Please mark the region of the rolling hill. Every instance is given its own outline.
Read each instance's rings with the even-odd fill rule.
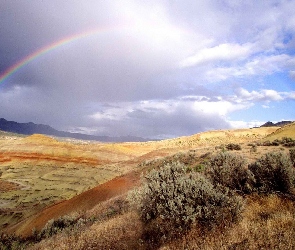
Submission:
[[[15,232],[21,235],[29,235],[34,227],[40,230],[48,220],[73,212],[78,212],[82,210],[87,210],[115,196],[125,193],[138,183],[140,174],[145,168],[165,161],[166,157],[172,157],[178,159],[180,153],[189,159],[192,153],[196,159],[202,155],[216,151],[217,146],[229,143],[237,143],[245,145],[250,142],[260,140],[277,131],[279,127],[260,127],[262,128],[209,131],[190,136],[181,137],[169,140],[144,142],[105,143],[75,140],[65,141],[39,134],[21,137],[5,136],[0,139],[0,170],[3,174],[1,179],[8,185],[12,183],[20,185],[10,192],[2,194],[3,220],[7,232]],[[243,153],[248,154],[249,147],[243,146]],[[11,199],[12,192],[15,198]]]
[[[265,139],[268,140],[272,141],[276,139],[280,139],[284,137],[288,137],[294,139],[295,141],[295,122],[293,122],[291,123],[286,125],[276,130],[272,133],[268,135]]]

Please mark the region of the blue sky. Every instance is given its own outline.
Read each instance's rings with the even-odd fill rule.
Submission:
[[[12,0],[0,2],[0,78],[11,67],[31,55],[53,44],[62,44],[37,57],[21,67],[0,83],[0,117],[20,122],[31,122],[47,124],[57,129],[98,135],[119,136],[133,135],[149,138],[167,138],[193,134],[211,129],[225,129],[257,126],[268,121],[295,120],[295,0],[272,1],[190,0],[153,0],[147,1],[133,0],[95,1],[89,0],[57,1],[26,1]],[[80,37],[70,42],[58,43],[70,37]],[[87,32],[96,29],[100,32]],[[91,35],[79,36],[86,33]]]

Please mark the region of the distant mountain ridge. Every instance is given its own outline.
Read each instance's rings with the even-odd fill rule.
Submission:
[[[78,133],[73,133],[61,131],[55,129],[47,125],[41,124],[36,124],[31,122],[27,123],[20,123],[13,121],[8,121],[4,118],[0,118],[0,130],[13,133],[29,135],[36,134],[42,134],[60,137],[66,137],[83,140],[92,140],[104,142],[141,142],[148,141],[152,140],[139,137],[131,136],[115,137],[90,135]]]
[[[270,121],[267,122],[259,127],[282,127],[289,124],[293,123],[293,121],[282,121],[275,123],[274,123]]]

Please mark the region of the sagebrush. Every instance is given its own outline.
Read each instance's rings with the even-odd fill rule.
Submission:
[[[278,152],[271,152],[273,153],[268,153],[264,155],[254,163],[250,164],[249,168],[254,175],[255,181],[255,188],[260,192],[269,193],[273,192],[278,191],[285,193],[290,193],[294,185],[294,180],[295,174],[293,166],[289,156],[285,154]]]
[[[214,185],[220,184],[221,185],[242,193],[249,193],[252,191],[255,180],[253,175],[249,169],[248,169],[246,160],[242,156],[231,153],[225,152],[221,152],[216,155],[212,157],[208,164],[207,173],[206,173]]]
[[[200,174],[193,172],[187,173],[186,168],[181,163],[173,163],[157,170],[153,170],[144,177],[144,183],[141,189],[137,191],[135,201],[136,199],[141,219],[145,225],[145,229],[144,238],[154,244],[165,241],[173,236],[174,237],[191,228],[192,225],[197,224],[205,228],[209,228],[226,222],[228,226],[239,219],[243,206],[242,199],[228,190],[215,188],[212,183]]]

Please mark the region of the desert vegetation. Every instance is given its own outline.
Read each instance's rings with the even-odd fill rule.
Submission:
[[[176,237],[189,230],[196,224],[206,230],[222,224],[230,225],[239,219],[243,206],[243,201],[229,190],[215,186],[207,179],[199,173],[192,172],[188,173],[184,165],[177,162],[170,165],[166,165],[158,170],[153,170],[144,177],[144,185],[131,196],[131,200],[136,203],[143,226],[143,238],[152,249],[167,241]]]
[[[295,148],[288,143],[292,141],[282,138],[274,138],[264,145],[265,139],[261,140],[256,136],[251,137],[248,131],[242,131],[243,136],[235,139],[227,132],[225,137],[196,137],[151,143],[90,146],[81,144],[83,149],[87,149],[86,158],[99,154],[93,148],[103,149],[105,159],[114,155],[113,161],[97,165],[90,165],[86,162],[79,164],[72,162],[66,164],[51,160],[45,165],[35,165],[29,160],[21,163],[4,159],[0,169],[3,173],[0,181],[5,184],[1,195],[13,204],[12,198],[19,202],[22,197],[21,192],[29,192],[30,198],[39,201],[39,197],[47,199],[45,191],[52,192],[52,197],[42,202],[52,205],[46,209],[40,209],[40,216],[24,218],[30,214],[24,214],[25,206],[15,206],[15,210],[9,211],[7,203],[2,202],[2,211],[16,220],[23,220],[26,234],[16,234],[3,230],[0,234],[0,249],[220,249],[292,249],[295,244],[295,183],[294,174]],[[59,202],[60,198],[67,199],[66,194],[74,190],[79,181],[82,190],[75,190],[79,193],[88,188],[87,184],[95,185],[104,172],[110,174],[110,182],[104,179],[102,184],[66,202]],[[100,195],[95,204],[85,204],[75,209],[67,209],[67,203],[76,206],[75,202],[85,201],[87,195],[87,203],[93,200],[93,195]],[[20,179],[29,168],[36,178],[36,182],[32,178]],[[67,154],[76,156],[80,146],[74,145],[75,152],[67,150]],[[42,213],[50,214],[54,212],[55,216],[41,217]],[[11,178],[18,175],[18,180],[12,184]],[[125,172],[129,172],[121,178],[113,178]],[[37,224],[33,223],[37,219],[45,222]],[[48,181],[47,190],[41,188]],[[53,209],[63,209],[61,214]],[[60,196],[56,196],[57,190],[61,191]],[[52,148],[52,155],[58,153]],[[114,189],[114,183],[120,184]]]
[[[127,195],[120,195],[98,205],[91,210],[62,217],[49,221],[42,230],[36,231],[26,240],[16,237],[2,235],[2,247],[6,245],[12,247],[6,249],[53,249],[57,247],[61,249],[100,249],[106,247],[110,249],[244,249],[258,249],[262,248],[273,249],[290,249],[294,246],[295,226],[294,166],[291,160],[295,150],[291,149],[288,153],[275,152],[263,154],[254,161],[250,162],[238,153],[219,151],[210,155],[209,159],[202,164],[207,165],[201,170],[171,159],[177,158],[182,159],[192,158],[192,151],[188,152],[186,158],[183,154],[166,158],[172,161],[162,165],[157,161],[157,167],[151,167],[151,162],[146,162],[146,166],[140,165],[143,170],[141,185],[133,190]],[[208,156],[194,154],[196,160],[188,162],[195,164]]]

